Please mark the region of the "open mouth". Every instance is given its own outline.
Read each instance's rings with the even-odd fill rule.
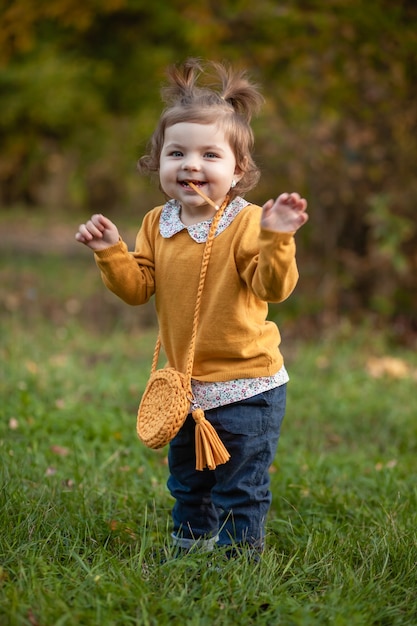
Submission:
[[[179,183],[184,187],[188,187],[190,188],[197,187],[199,188],[205,185],[206,183],[202,181],[194,180],[189,180],[191,181],[184,180]]]

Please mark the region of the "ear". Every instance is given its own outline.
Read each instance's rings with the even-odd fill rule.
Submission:
[[[247,167],[248,161],[248,157],[245,156],[242,163],[242,168],[237,165],[236,165],[234,173],[234,177],[236,181],[237,182],[241,180],[241,179],[244,175]]]

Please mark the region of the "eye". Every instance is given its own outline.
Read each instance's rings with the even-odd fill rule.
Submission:
[[[213,152],[206,152],[204,156],[207,158],[212,159],[218,158],[219,155]]]
[[[169,156],[175,157],[179,157],[183,156],[183,153],[180,151],[178,150],[174,150],[169,153]]]

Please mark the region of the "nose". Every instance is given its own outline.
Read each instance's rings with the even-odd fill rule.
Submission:
[[[182,167],[185,171],[196,171],[200,169],[200,166],[198,158],[194,155],[189,154],[191,155],[186,156],[183,158]]]

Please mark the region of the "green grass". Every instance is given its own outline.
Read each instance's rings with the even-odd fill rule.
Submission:
[[[417,625],[417,401],[416,386],[417,358],[413,350],[392,349],[384,338],[368,329],[352,330],[349,326],[315,342],[283,342],[291,378],[288,391],[288,408],[278,453],[271,474],[274,501],[268,522],[268,547],[260,564],[249,564],[245,557],[225,563],[220,556],[195,555],[173,560],[169,542],[171,499],[166,488],[166,450],[155,452],[142,447],[135,434],[135,411],[148,375],[155,337],[149,312],[136,323],[136,314],[105,293],[89,256],[78,258],[19,257],[12,265],[5,258],[0,263],[3,297],[0,319],[0,415],[1,492],[0,515],[0,622],[1,626],[116,625],[193,625],[382,626]],[[381,378],[372,374],[370,358],[398,358]]]

